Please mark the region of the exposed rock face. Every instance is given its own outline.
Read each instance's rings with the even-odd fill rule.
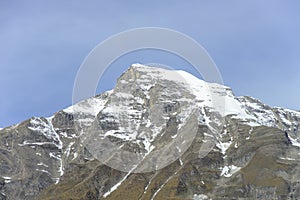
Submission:
[[[179,71],[171,71],[139,65],[133,65],[119,79],[114,89],[58,112],[49,118],[32,118],[14,126],[0,130],[0,199],[148,199],[296,199],[300,199],[300,148],[299,131],[300,112],[281,108],[272,108],[251,97],[235,97],[230,88],[216,84],[206,83],[185,72]],[[108,151],[108,144],[114,145],[117,151]]]

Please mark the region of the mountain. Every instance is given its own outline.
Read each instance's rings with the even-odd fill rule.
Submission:
[[[184,71],[174,71],[134,64],[120,76],[114,89],[85,100],[58,112],[49,118],[33,117],[23,122],[0,130],[0,199],[41,199],[45,200],[68,199],[120,199],[124,200],[143,199],[273,199],[300,199],[300,112],[277,107],[273,108],[251,97],[236,97],[230,88],[218,84],[205,82]]]

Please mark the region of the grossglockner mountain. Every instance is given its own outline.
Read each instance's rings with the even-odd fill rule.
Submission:
[[[300,200],[300,112],[277,107],[271,107],[249,96],[236,97],[230,88],[222,85],[203,81],[186,72],[150,67],[139,64],[134,64],[120,76],[114,89],[80,102],[56,113],[50,117],[33,117],[23,122],[0,130],[0,200],[16,200],[33,199],[50,200],[76,199],[80,200],[105,199],[129,200],[202,199],[264,199]]]

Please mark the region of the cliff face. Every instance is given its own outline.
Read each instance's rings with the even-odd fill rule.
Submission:
[[[136,64],[130,67],[119,79],[114,89],[79,103],[56,113],[50,118],[32,118],[14,126],[0,130],[0,199],[207,199],[300,199],[300,151],[299,128],[300,116],[299,112],[281,108],[272,108],[251,97],[235,97],[230,88],[216,84],[204,82],[183,71],[172,71],[144,66]]]

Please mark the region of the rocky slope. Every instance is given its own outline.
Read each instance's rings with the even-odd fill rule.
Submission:
[[[130,67],[119,79],[114,89],[79,103],[56,113],[48,118],[34,117],[14,126],[0,130],[0,199],[163,199],[300,199],[300,132],[299,128],[300,112],[279,108],[272,108],[251,97],[235,97],[230,88],[221,85],[205,82],[183,71],[172,71],[135,64]]]

